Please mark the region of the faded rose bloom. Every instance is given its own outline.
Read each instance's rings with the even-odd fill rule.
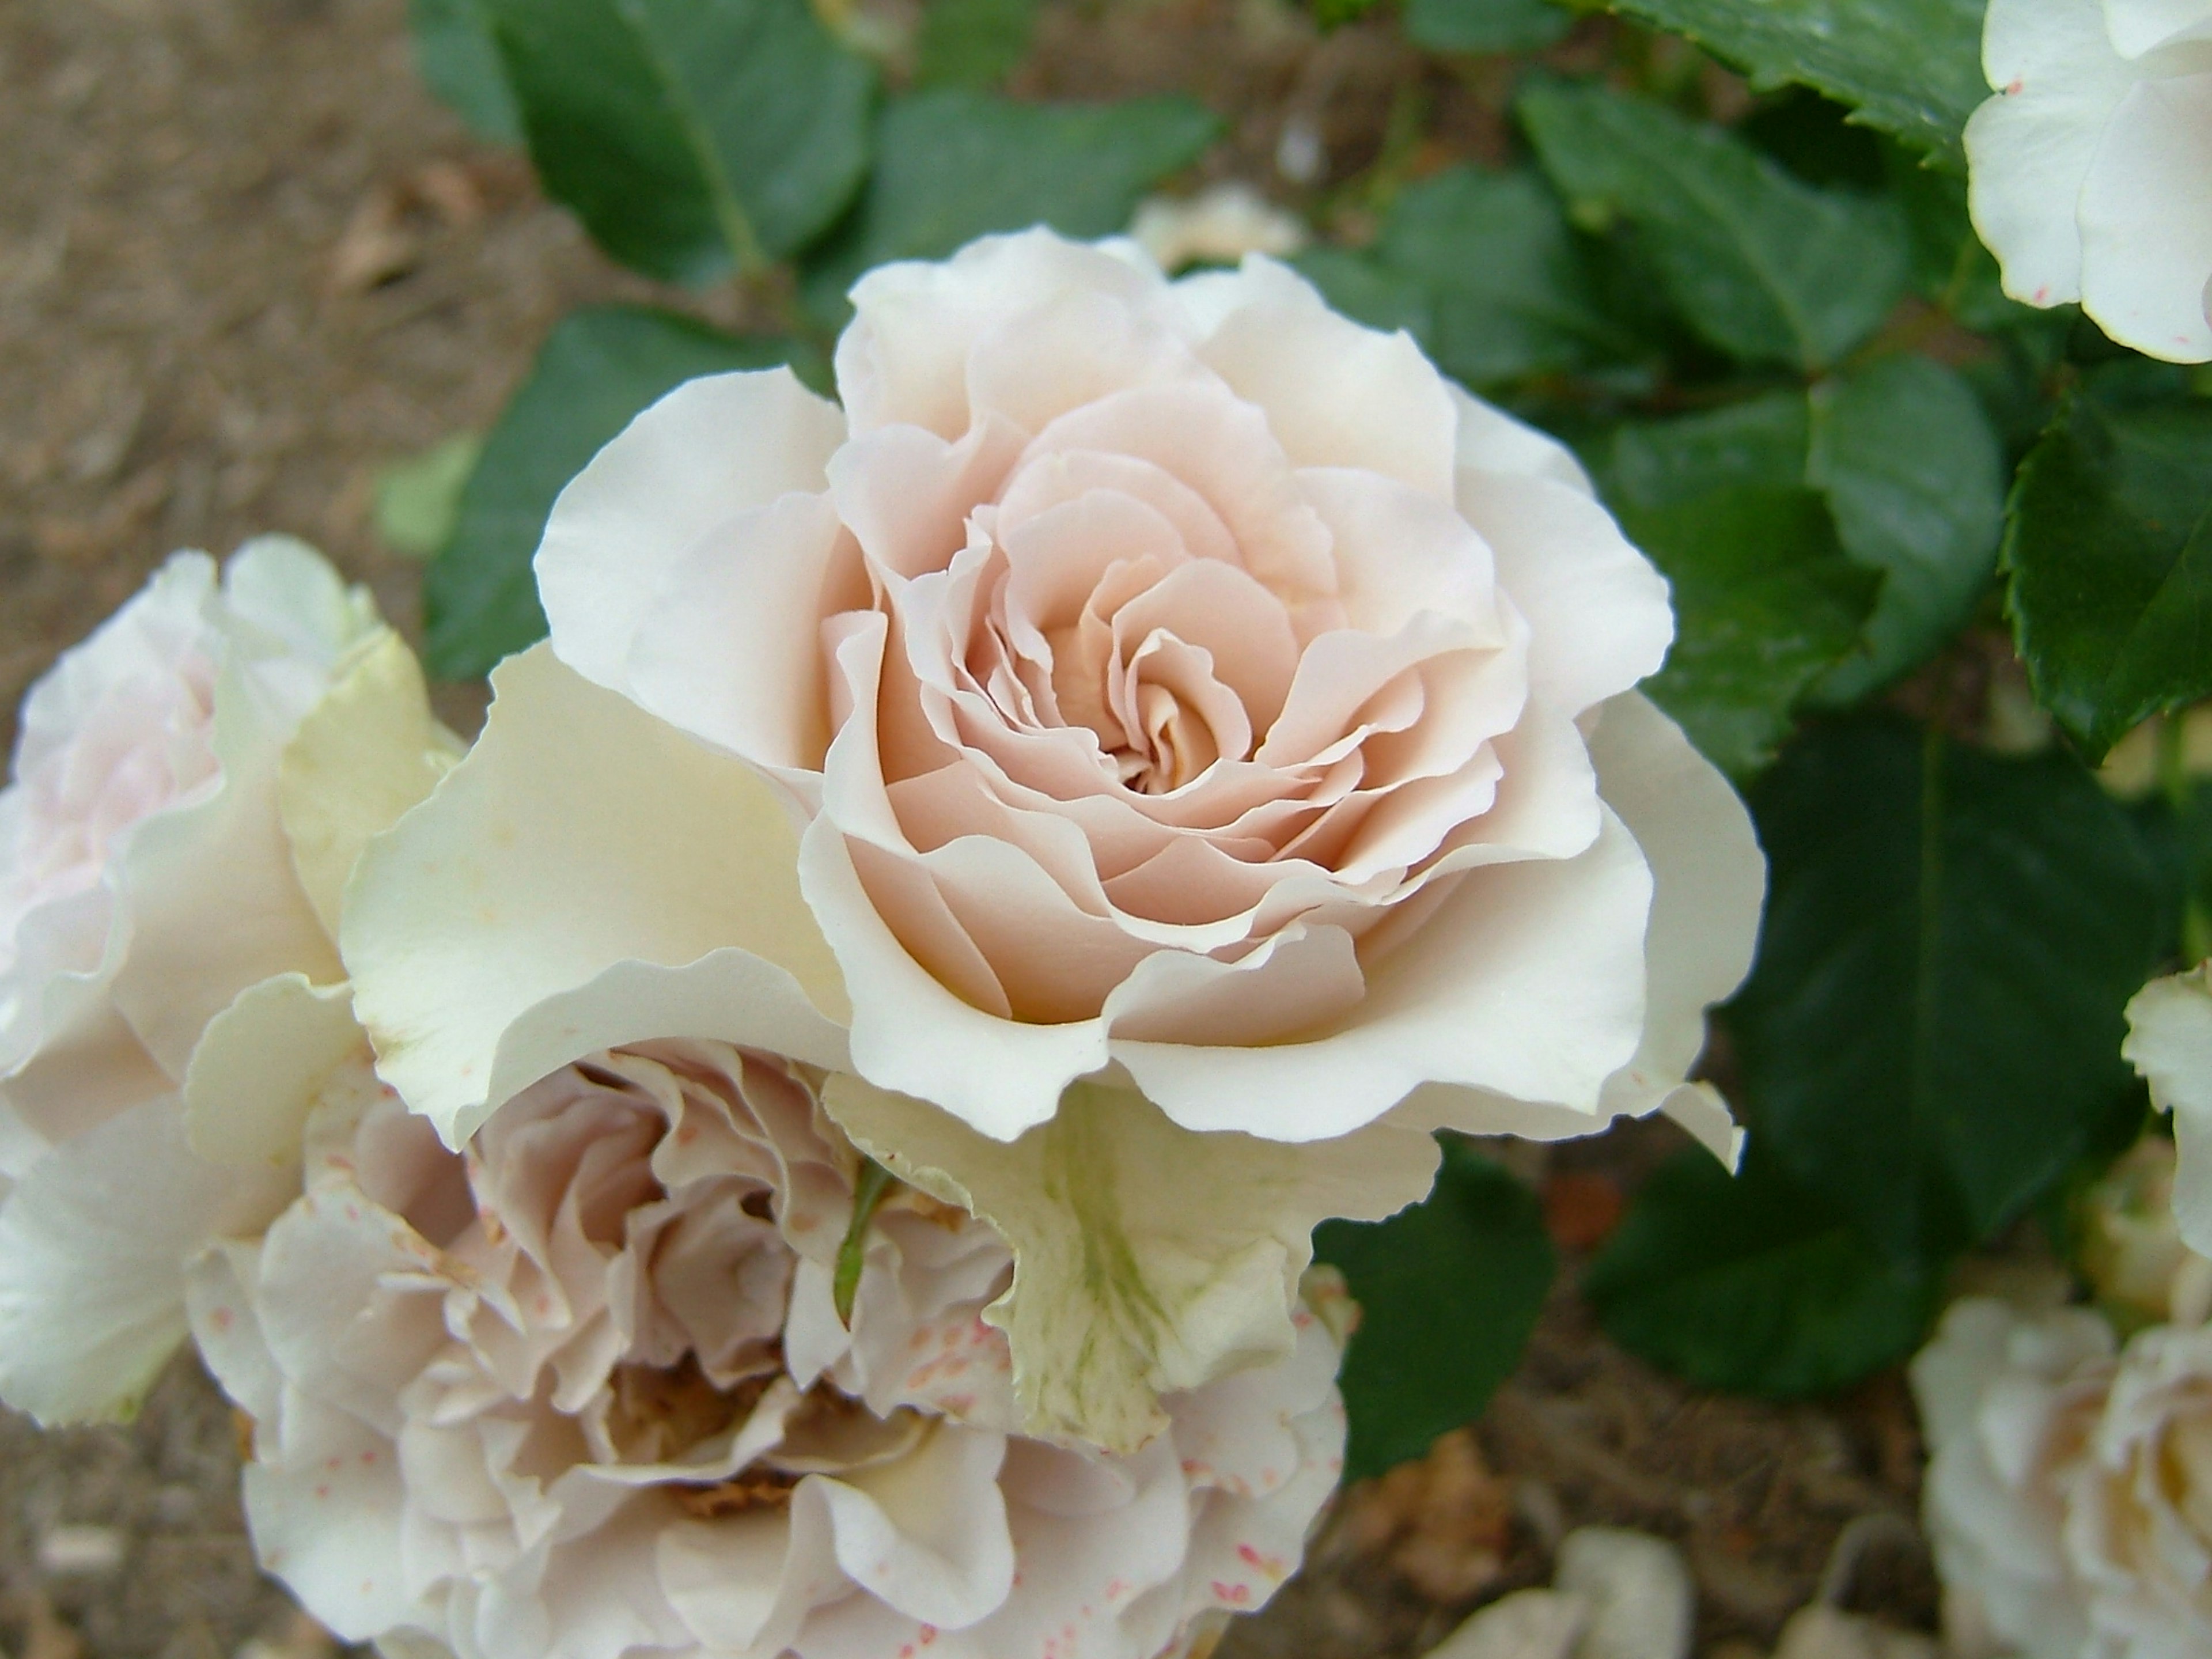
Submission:
[[[1977,110],[1966,128],[1972,214],[1978,233],[2000,261],[2007,294],[2043,307],[2077,300],[2113,339],[2167,362],[2202,362],[2212,357],[2212,0],[1990,0],[1984,34],[1984,70],[1997,94]]]
[[[1298,215],[1273,204],[1251,186],[1239,180],[1217,181],[1188,199],[1154,196],[1140,202],[1127,234],[1164,271],[1172,272],[1195,263],[1236,264],[1250,252],[1284,258],[1298,252],[1311,239],[1305,222]]]
[[[34,685],[24,706],[13,782],[0,797],[0,1397],[49,1421],[124,1409],[183,1334],[182,1261],[210,1233],[267,1218],[287,1201],[303,1091],[357,1044],[334,941],[337,896],[362,843],[426,793],[454,745],[430,718],[414,660],[369,601],[304,544],[272,537],[246,544],[221,573],[204,554],[178,554],[124,608]]]
[[[1024,1439],[1014,1431],[1006,1340],[980,1317],[1010,1278],[1011,1255],[994,1231],[964,1213],[898,1187],[866,1218],[848,1329],[834,1302],[840,1250],[853,1225],[858,1157],[821,1109],[811,1068],[722,1043],[667,1041],[592,1055],[502,1104],[457,1156],[386,1091],[325,1102],[309,1127],[307,1194],[257,1241],[220,1246],[203,1258],[193,1285],[192,1328],[222,1384],[256,1424],[246,1501],[260,1557],[338,1635],[405,1652],[441,1644],[461,1659],[613,1659],[628,1653],[890,1659],[928,1652],[988,1659],[1090,1654],[1140,1659],[1176,1650],[1198,1622],[1259,1605],[1292,1568],[1340,1467],[1343,1431],[1333,1340],[1309,1315],[1291,1358],[1170,1401],[1170,1430],[1125,1459]]]
[[[2069,1309],[2033,1319],[1996,1300],[1972,1299],[1954,1304],[1933,1342],[1913,1361],[1912,1379],[1932,1456],[1924,1497],[1926,1521],[1949,1601],[1946,1622],[1985,1630],[2033,1659],[2187,1659],[2212,1650],[2212,1328],[2154,1327],[2139,1333],[2115,1359],[2111,1328],[2094,1314]]]
[[[2078,1206],[2081,1266],[2105,1308],[2128,1330],[2152,1323],[2200,1324],[2212,1310],[2212,1262],[2182,1242],[2173,1206],[2177,1150],[2172,1141],[2154,1133],[2145,1137],[2084,1193]]]
[[[980,241],[944,264],[894,264],[863,277],[836,360],[842,410],[781,371],[696,380],[643,413],[561,496],[536,563],[556,655],[580,674],[780,782],[805,820],[800,881],[849,996],[852,1065],[869,1082],[933,1103],[1000,1141],[1049,1120],[1074,1079],[1125,1075],[1179,1126],[1296,1143],[1344,1136],[1420,1090],[1423,1124],[1558,1136],[1666,1103],[1723,1151],[1733,1132],[1717,1097],[1680,1084],[1702,1042],[1704,1006],[1733,989],[1748,962],[1764,871],[1741,803],[1633,685],[1660,665],[1674,630],[1666,583],[1618,530],[1565,448],[1447,383],[1408,339],[1354,325],[1287,269],[1262,258],[1170,283],[1130,245],[1078,246],[1042,231]]]

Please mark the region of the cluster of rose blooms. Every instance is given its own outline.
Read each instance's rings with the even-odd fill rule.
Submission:
[[[1669,645],[1669,593],[1560,447],[1446,383],[1407,339],[1357,327],[1268,260],[1170,283],[1131,244],[1076,245],[1036,231],[865,277],[826,400],[781,370],[695,380],[641,414],[560,497],[535,562],[550,639],[500,666],[487,725],[471,746],[440,726],[407,645],[307,547],[268,538],[226,564],[185,553],[32,690],[0,831],[0,1395],[52,1422],[128,1410],[185,1333],[252,1428],[244,1497],[260,1559],[338,1636],[463,1659],[676,1654],[1142,1659],[1186,1650],[1290,1574],[1341,1469],[1341,1288],[1307,1268],[1318,1220],[1386,1216],[1427,1191],[1440,1127],[1552,1137],[1664,1109],[1727,1157],[1735,1133],[1717,1095],[1681,1080],[1752,951],[1764,866],[1733,791],[1634,688]]]

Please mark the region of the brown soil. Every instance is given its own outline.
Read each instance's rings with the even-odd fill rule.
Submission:
[[[376,469],[491,418],[551,322],[585,301],[657,296],[713,315],[730,301],[665,295],[608,265],[511,157],[483,149],[418,86],[399,0],[8,0],[0,9],[0,741],[24,686],[179,545],[225,551],[252,532],[287,530],[319,543],[404,623],[415,617],[415,569],[376,544],[369,511]],[[1613,1349],[1563,1287],[1522,1369],[1476,1430],[1413,1472],[1341,1504],[1307,1577],[1231,1636],[1223,1659],[1370,1659],[1419,1652],[1477,1601],[1545,1577],[1549,1546],[1565,1528],[1595,1520],[1638,1525],[1684,1540],[1700,1585],[1700,1650],[1771,1639],[1784,1616],[1812,1595],[1845,1526],[1867,1542],[1856,1595],[1902,1622],[1926,1622],[1933,1596],[1910,1531],[1918,1456],[1909,1411],[1893,1376],[1841,1403],[1780,1407],[1696,1395]],[[188,1360],[174,1367],[134,1426],[46,1434],[0,1413],[0,1644],[18,1659],[305,1659],[323,1643],[254,1571],[238,1506],[231,1416]],[[1392,131],[1441,133],[1417,148],[1492,155],[1504,137],[1486,79],[1419,71],[1382,31],[1350,29],[1322,41],[1264,1],[1053,11],[1022,85],[1073,95],[1188,87],[1229,116],[1232,138],[1213,166],[1264,179],[1286,118],[1317,127],[1338,179],[1386,152]],[[1665,1130],[1523,1158],[1601,1177],[1559,1187],[1554,1219],[1577,1243],[1603,1230],[1606,1182],[1644,1167]],[[54,1555],[85,1524],[108,1528],[116,1559],[68,1570]],[[1334,222],[1357,228],[1357,204],[1330,203]]]

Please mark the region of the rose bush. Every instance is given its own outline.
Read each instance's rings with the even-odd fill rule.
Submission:
[[[2116,1358],[2111,1328],[2094,1315],[2073,1309],[2031,1318],[1994,1299],[1972,1298],[1953,1304],[1936,1339],[1914,1361],[1911,1377],[1932,1458],[1924,1493],[1925,1519],[1948,1594],[1946,1623],[1960,1633],[1982,1628],[2032,1659],[2184,1659],[2212,1645],[2212,1328],[2152,1327],[2136,1336]]]
[[[0,1397],[51,1420],[124,1407],[184,1334],[181,1262],[211,1229],[234,1227],[283,1206],[307,1093],[358,1043],[335,945],[337,896],[362,842],[425,793],[454,745],[430,718],[414,660],[369,601],[303,544],[271,537],[246,544],[219,574],[204,554],[177,554],[131,601],[33,687],[24,706],[12,785],[0,797]]]
[[[2185,362],[2212,360],[2212,0],[1990,0],[1984,29],[1984,70],[1996,94],[1978,110],[1965,129],[1973,224],[2002,264],[2006,293],[2036,307],[2078,301],[2112,338],[2154,357]]]
[[[1023,1438],[1016,1430],[1006,1341],[978,1316],[1012,1270],[1004,1242],[975,1218],[899,1187],[868,1215],[848,1328],[832,1296],[842,1245],[854,1229],[858,1157],[819,1106],[820,1073],[772,1054],[678,1041],[589,1055],[507,1101],[456,1155],[386,1091],[327,1100],[310,1123],[306,1193],[265,1235],[209,1252],[193,1279],[192,1322],[204,1354],[256,1426],[246,1497],[260,1556],[334,1632],[410,1653],[427,1639],[463,1659],[610,1659],[645,1648],[680,1655],[1105,1654],[1142,1659],[1177,1649],[1200,1623],[1262,1603],[1292,1567],[1340,1467],[1344,1431],[1332,1337],[1307,1313],[1289,1359],[1169,1401],[1170,1430],[1127,1459]]]
[[[555,653],[579,673],[781,782],[802,818],[801,883],[849,996],[852,1063],[871,1082],[933,1102],[1000,1140],[1050,1120],[1068,1083],[1112,1068],[1184,1127],[1301,1142],[1349,1133],[1423,1089],[1422,1119],[1474,1130],[1567,1134],[1666,1101],[1718,1146],[1731,1132],[1717,1098],[1680,1085],[1702,1042],[1704,1006],[1735,988],[1748,960],[1764,873],[1745,814],[1728,786],[1632,688],[1663,658],[1673,630],[1666,583],[1622,535],[1565,448],[1449,384],[1411,342],[1346,321],[1288,270],[1263,259],[1169,283],[1128,244],[1075,245],[1042,231],[980,241],[945,264],[893,264],[862,278],[836,358],[842,410],[781,371],[696,380],[641,414],[560,497],[536,563]]]

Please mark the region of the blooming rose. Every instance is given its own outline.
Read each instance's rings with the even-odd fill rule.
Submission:
[[[2185,1659],[2212,1650],[2212,1328],[2154,1327],[2138,1334],[2115,1360],[2111,1329],[2093,1314],[2069,1309],[2031,1319],[1992,1299],[1956,1303],[1911,1372],[1932,1455],[1924,1496],[1927,1524],[1947,1589],[1947,1622],[1984,1627],[2033,1659]]]
[[[2177,1165],[2175,1145],[2162,1136],[2149,1133],[2084,1193],[2079,1205],[2081,1266],[2104,1307],[2128,1329],[2144,1323],[2200,1324],[2212,1310],[2212,1261],[2185,1244],[2179,1234],[2173,1204]]]
[[[413,662],[369,601],[303,544],[271,537],[246,545],[220,574],[204,554],[178,554],[116,615],[33,687],[23,710],[13,783],[0,797],[0,1194],[14,1188],[0,1213],[0,1396],[50,1419],[125,1406],[183,1334],[181,1260],[209,1231],[281,1208],[298,1121],[283,1122],[282,1073],[302,1084],[359,1040],[338,982],[335,900],[362,842],[426,792],[450,740],[430,721]],[[270,1087],[238,1087],[246,1057]],[[272,1030],[271,1017],[295,1002],[307,1012]],[[357,742],[363,710],[385,743]]]
[[[1254,252],[1280,258],[1297,252],[1310,238],[1305,222],[1297,215],[1273,204],[1246,183],[1218,181],[1186,200],[1154,195],[1141,201],[1129,225],[1128,234],[1163,270],[1171,272],[1194,263],[1233,264]]]
[[[2189,971],[2154,981],[2131,1000],[2125,1012],[2130,1030],[2122,1053],[2147,1080],[2154,1104],[2172,1113],[2178,1162],[2172,1188],[2174,1216],[2181,1239],[2199,1255],[2212,1256],[2212,961]]]
[[[1972,222],[1999,259],[2007,294],[2037,307],[2078,300],[2112,338],[2158,358],[2183,362],[2212,359],[2212,0],[1990,0],[1984,37],[1984,70],[1997,94],[1977,110],[1966,128]]]
[[[813,1069],[722,1043],[668,1041],[594,1054],[538,1082],[498,1109],[457,1156],[386,1090],[328,1097],[310,1122],[307,1193],[257,1241],[218,1247],[203,1258],[192,1286],[193,1331],[225,1388],[255,1421],[246,1501],[260,1557],[338,1635],[413,1653],[427,1638],[463,1659],[611,1659],[644,1650],[678,1656],[1109,1655],[1140,1659],[1174,1650],[1196,1621],[1259,1605],[1291,1569],[1339,1469],[1344,1429],[1332,1339],[1309,1315],[1291,1358],[1170,1401],[1171,1429],[1132,1458],[1060,1447],[1014,1433],[1006,1341],[978,1316],[1010,1274],[1008,1249],[987,1225],[902,1188],[855,1218],[857,1156],[820,1108]],[[845,1322],[834,1290],[858,1221],[859,1273]]]
[[[1425,1084],[1424,1123],[1559,1135],[1667,1101],[1724,1149],[1731,1130],[1717,1097],[1680,1086],[1702,1040],[1704,1006],[1733,989],[1747,963],[1764,872],[1741,805],[1632,685],[1660,665],[1673,632],[1666,583],[1620,532],[1564,448],[1444,381],[1408,338],[1355,326],[1273,261],[1169,283],[1130,245],[1077,246],[1042,231],[980,241],[945,264],[894,264],[862,278],[836,360],[842,410],[781,371],[696,380],[641,414],[560,497],[536,563],[556,655],[580,674],[780,781],[805,818],[800,881],[849,997],[852,1064],[870,1082],[937,1103],[999,1140],[1049,1120],[1073,1079],[1123,1074],[1183,1127],[1305,1142],[1359,1129]]]

